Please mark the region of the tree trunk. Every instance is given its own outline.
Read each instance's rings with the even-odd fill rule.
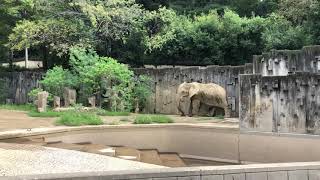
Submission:
[[[43,69],[46,70],[48,69],[48,58],[47,47],[46,49],[45,44],[42,48],[43,54]]]

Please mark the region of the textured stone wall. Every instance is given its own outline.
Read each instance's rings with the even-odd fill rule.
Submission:
[[[177,67],[175,68],[171,67],[157,69],[153,68],[147,68],[135,69],[136,74],[144,74],[148,75],[153,79],[154,83],[152,89],[153,89],[153,93],[150,98],[147,106],[145,110],[146,113],[178,114],[176,98],[176,94],[177,88],[181,83],[186,82],[191,82],[214,83],[218,84],[225,88],[227,92],[228,100],[231,112],[231,116],[238,117],[239,111],[239,87],[238,78],[239,74],[248,74],[252,73],[252,64],[247,64],[243,66],[218,66],[196,67]]]
[[[6,98],[7,99],[12,99],[14,103],[18,104],[22,104],[28,102],[28,98],[27,94],[34,88],[39,86],[39,82],[41,79],[43,73],[41,72],[33,72],[27,71],[25,72],[0,72],[1,90],[1,92],[7,97],[3,97],[0,99],[0,103],[4,103]]]
[[[263,76],[285,76],[297,72],[305,72],[316,73],[320,72],[320,46],[308,46],[298,50],[275,50],[258,56],[254,56],[253,59],[254,68],[253,73],[256,74],[260,74]]]
[[[242,75],[240,75],[240,92],[241,96],[240,101],[240,124],[241,130],[247,130],[273,132],[286,133],[301,133],[320,134],[320,117],[319,113],[320,105],[320,75],[312,73],[297,73],[293,75],[283,76]]]

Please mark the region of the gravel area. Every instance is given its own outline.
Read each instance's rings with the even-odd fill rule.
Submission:
[[[105,171],[134,170],[156,168],[163,168],[165,167],[138,162],[129,161],[112,157],[75,151],[52,148],[48,148],[32,145],[14,144],[0,143],[0,176],[32,175],[42,174],[59,173],[93,172]]]

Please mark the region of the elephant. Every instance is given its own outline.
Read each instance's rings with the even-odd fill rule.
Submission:
[[[180,115],[184,116],[188,113],[189,116],[193,116],[193,110],[194,110],[198,111],[201,105],[202,104],[203,104],[210,107],[213,112],[212,115],[214,112],[215,108],[220,108],[224,110],[225,116],[226,117],[230,117],[230,114],[228,106],[226,92],[224,88],[216,84],[212,83],[205,84],[196,82],[188,83],[183,82],[185,83],[180,84],[177,90],[177,99],[178,111],[182,114]],[[185,105],[185,108],[182,107]]]

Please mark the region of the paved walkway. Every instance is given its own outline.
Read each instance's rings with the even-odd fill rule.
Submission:
[[[165,168],[165,167],[132,161],[125,160],[112,157],[105,156],[69,150],[50,148],[32,145],[20,144],[14,144],[0,143],[0,178],[3,176],[30,175],[58,173],[66,173],[89,172],[129,170],[134,170],[156,168]]]

